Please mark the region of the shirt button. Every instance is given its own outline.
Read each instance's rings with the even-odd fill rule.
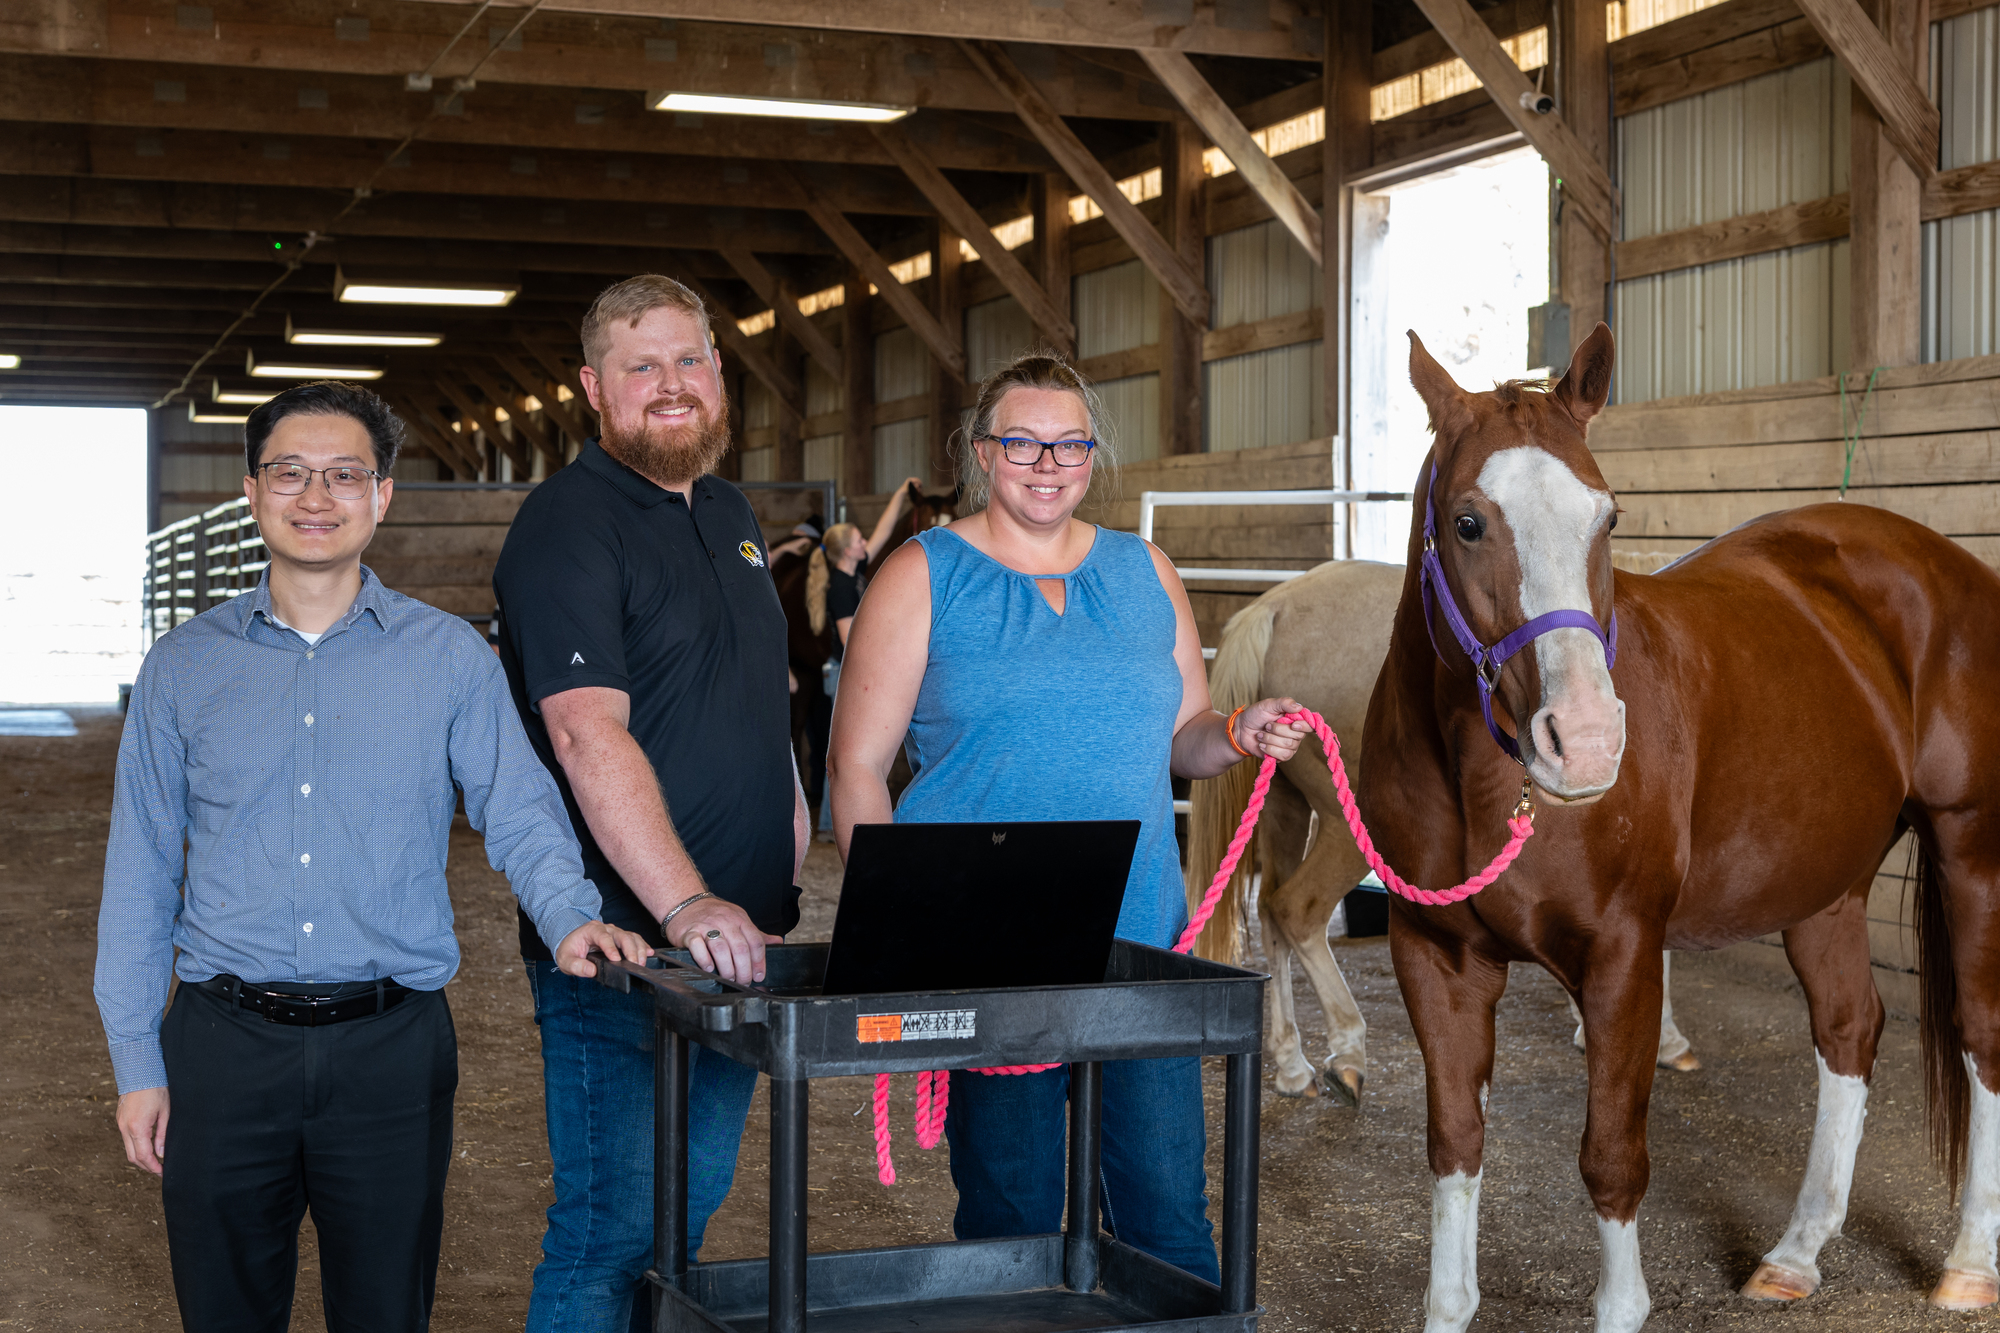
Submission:
[[[309,649],[306,656],[308,660],[312,660],[314,657],[314,650]]]
[[[309,853],[301,855],[300,860],[302,864],[309,864],[311,859]]]
[[[308,922],[303,925],[303,932],[309,934],[313,931],[313,923]]]
[[[314,722],[314,718],[313,714],[309,713],[305,715],[303,720],[305,725],[312,726]]]
[[[310,783],[302,785],[301,790],[302,794],[306,796],[310,795],[312,789]]]

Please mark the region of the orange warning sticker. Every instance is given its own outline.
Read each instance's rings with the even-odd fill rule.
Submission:
[[[864,1043],[902,1040],[902,1014],[865,1014],[857,1016],[857,1041]]]

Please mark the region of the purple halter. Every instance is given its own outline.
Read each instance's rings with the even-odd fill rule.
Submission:
[[[1434,496],[1438,470],[1434,460],[1426,500],[1420,580],[1426,615],[1426,627],[1439,660],[1445,660],[1434,636],[1432,604],[1440,605],[1455,639],[1471,660],[1479,690],[1483,718],[1490,734],[1505,753],[1525,766],[1518,744],[1498,727],[1493,717],[1492,698],[1505,662],[1542,635],[1559,628],[1582,628],[1593,634],[1604,644],[1607,670],[1616,663],[1617,617],[1612,615],[1608,633],[1592,614],[1569,609],[1548,612],[1517,628],[1489,648],[1480,643],[1463,616],[1448,585],[1436,547]]]

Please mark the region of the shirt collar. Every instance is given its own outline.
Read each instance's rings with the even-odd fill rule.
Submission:
[[[599,439],[594,437],[587,441],[574,462],[603,479],[640,507],[651,508],[665,502],[675,493],[659,485],[603,451]],[[690,488],[690,500],[706,498],[711,492],[712,475],[704,474]]]
[[[370,568],[361,565],[362,586],[357,596],[346,612],[330,628],[350,628],[366,613],[372,613],[379,629],[386,633],[393,628],[394,613],[389,604],[386,590]],[[269,566],[261,574],[256,588],[234,602],[244,607],[240,623],[236,631],[238,638],[247,638],[251,624],[261,615],[269,624],[279,624],[279,619],[273,609],[269,587]]]

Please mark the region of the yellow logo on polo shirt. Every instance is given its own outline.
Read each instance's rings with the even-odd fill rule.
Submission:
[[[739,547],[739,552],[747,562],[756,567],[765,567],[765,561],[756,543],[750,540],[744,540]]]

